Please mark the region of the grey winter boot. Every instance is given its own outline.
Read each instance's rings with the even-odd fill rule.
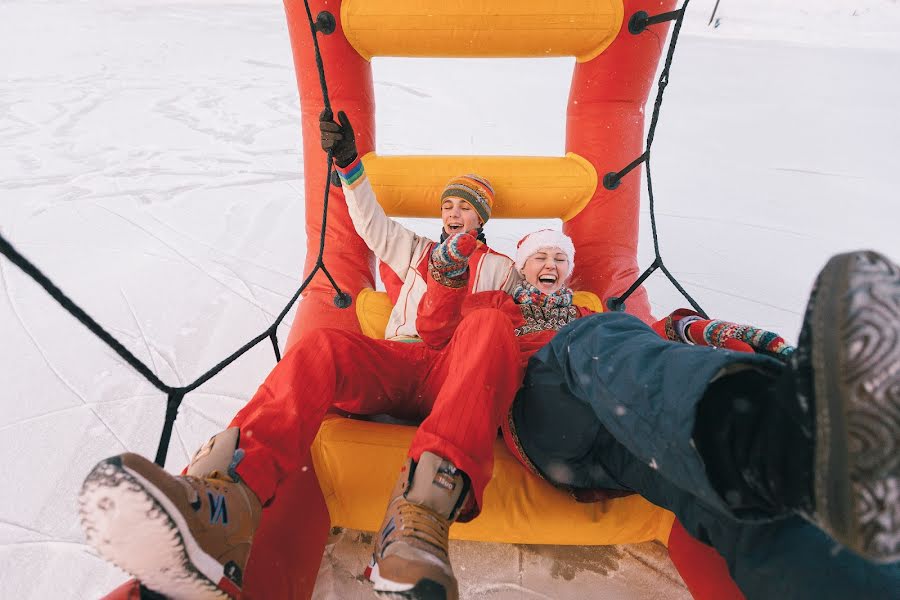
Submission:
[[[423,452],[418,463],[408,460],[395,487],[380,531],[377,535],[375,551],[367,573],[378,595],[415,600],[458,600],[458,585],[450,564],[448,553],[449,527],[456,519],[469,494],[469,480],[448,461],[429,452]]]
[[[86,539],[101,555],[138,579],[147,587],[170,598],[210,599],[237,598],[241,592],[243,575],[260,518],[261,506],[256,496],[237,476],[233,470],[243,453],[238,448],[239,429],[231,428],[213,437],[195,455],[185,476],[174,476],[139,455],[127,453],[101,461],[85,479],[79,498],[81,520]]]
[[[808,305],[796,352],[792,359],[798,396],[814,414],[813,511],[810,518],[838,541],[865,557],[880,563],[900,560],[900,370],[900,268],[885,257],[872,251],[860,251],[835,256],[824,267],[817,280]]]
[[[900,559],[900,291],[900,268],[875,252],[856,252],[834,256],[819,274],[809,300],[796,350],[779,376],[748,369],[713,382],[698,407],[694,438],[714,487],[734,512],[759,511],[775,515],[799,512],[841,544],[874,562],[890,562]]]

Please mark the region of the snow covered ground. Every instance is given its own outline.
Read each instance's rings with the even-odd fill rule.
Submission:
[[[169,384],[189,382],[268,325],[298,285],[305,247],[298,101],[282,6],[277,2],[189,0],[185,2],[3,0],[0,8],[0,231]],[[894,0],[797,0],[721,0],[718,28],[706,25],[714,0],[693,0],[677,54],[654,148],[653,170],[663,257],[688,290],[712,315],[765,325],[795,340],[809,284],[830,253],[870,246],[900,259],[900,209],[893,184],[897,162],[900,44],[900,5]],[[83,544],[75,513],[75,492],[94,462],[125,449],[153,455],[163,418],[164,398],[4,259],[0,259],[0,545],[0,598],[95,598],[124,579]],[[561,154],[571,60],[534,61],[375,60],[380,152],[390,153]],[[167,467],[175,469],[248,398],[274,363],[271,348],[262,345],[187,398],[177,423]],[[538,222],[506,221],[487,226],[492,245],[506,252]],[[685,304],[659,274],[648,285],[656,314]],[[461,98],[454,82],[464,76],[482,81],[483,97]],[[640,264],[653,260],[646,212]],[[409,221],[424,233],[436,233],[435,222]]]

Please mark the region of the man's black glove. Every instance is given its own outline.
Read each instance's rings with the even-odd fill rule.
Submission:
[[[320,117],[321,145],[326,152],[331,150],[335,162],[339,167],[344,168],[353,162],[358,157],[354,132],[347,116],[342,110],[337,114],[340,125],[334,121],[328,111],[324,111]]]

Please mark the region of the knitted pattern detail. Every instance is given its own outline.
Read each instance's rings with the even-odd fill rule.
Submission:
[[[569,323],[579,318],[579,312],[577,307],[571,305],[567,306],[553,307],[540,306],[533,304],[520,304],[519,307],[526,324],[513,330],[516,336],[521,336],[542,331],[551,330],[557,331]]]
[[[534,286],[526,281],[523,281],[512,293],[513,298],[516,303],[522,305],[534,305],[547,308],[566,307],[571,306],[573,297],[572,289],[564,287],[549,295],[543,293]]]
[[[439,271],[442,275],[442,279],[434,278],[443,284],[443,279],[462,279],[467,277],[470,257],[474,251],[477,244],[476,238],[466,233],[459,233],[451,236],[444,241],[434,246],[430,258],[430,270]]]
[[[720,320],[711,320],[703,330],[703,337],[706,343],[712,346],[723,347],[726,339],[735,339],[746,343],[759,352],[778,358],[787,359],[793,354],[795,348],[785,343],[783,339],[776,333],[747,325],[742,325]]]
[[[464,270],[461,275],[452,277],[447,275],[446,272],[438,268],[429,260],[429,272],[431,277],[438,283],[446,287],[457,289],[466,286],[468,281],[468,270]]]

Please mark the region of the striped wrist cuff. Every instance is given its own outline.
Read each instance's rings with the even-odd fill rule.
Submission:
[[[351,163],[344,168],[334,165],[342,184],[345,188],[353,189],[361,183],[365,175],[363,164],[359,156]]]

